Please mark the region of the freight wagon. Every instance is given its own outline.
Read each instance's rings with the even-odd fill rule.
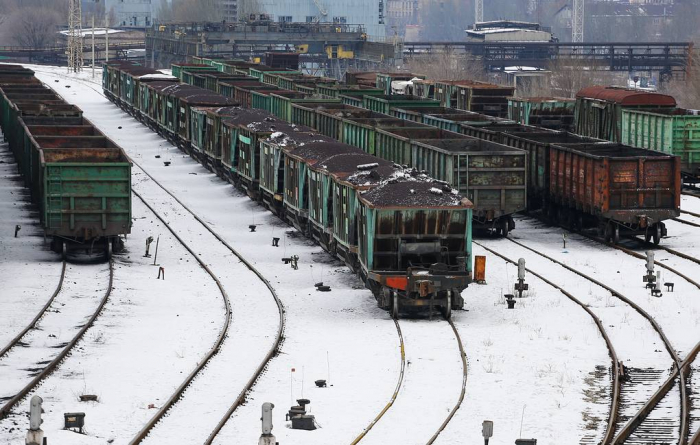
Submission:
[[[446,184],[412,169],[403,168],[326,137],[306,127],[287,125],[271,114],[238,108],[234,113],[221,118],[222,135],[218,138],[222,155],[221,169],[234,167],[229,177],[240,178],[245,168],[252,179],[257,169],[258,193],[251,193],[254,182],[235,179],[253,197],[324,245],[327,250],[342,259],[363,278],[367,287],[372,290],[380,306],[398,317],[400,311],[439,307],[449,319],[452,309],[462,308],[464,301],[461,294],[471,280],[471,203]],[[192,137],[197,132],[174,136],[167,118],[158,123],[161,133],[173,138]],[[170,87],[154,88],[155,84],[148,85],[158,97],[167,100]],[[198,107],[191,105],[191,112],[196,113]]]
[[[581,136],[566,132],[542,131],[511,131],[502,133],[499,142],[504,145],[521,149],[526,151],[528,155],[527,200],[527,208],[530,213],[547,208],[547,200],[549,189],[550,168],[549,151],[551,145],[567,146],[568,144],[599,143],[605,143],[606,141]]]
[[[564,98],[536,97],[529,98],[510,98],[508,101],[508,119],[526,125],[532,125],[550,129],[566,131],[574,131],[575,126],[574,117],[575,100]]]
[[[592,225],[597,226],[607,241],[617,243],[623,235],[643,235],[648,242],[651,238],[656,245],[667,233],[664,220],[680,216],[681,178],[680,158],[655,151],[611,143],[607,144],[576,144],[565,146],[551,145],[550,150],[550,189],[549,193],[550,215],[565,225],[583,228]]]
[[[622,142],[622,112],[626,109],[642,110],[657,109],[671,109],[676,107],[676,102],[673,97],[666,95],[622,88],[612,87],[592,86],[580,90],[576,96],[575,118],[576,124],[576,133],[582,135],[615,142]]]
[[[508,98],[513,96],[515,90],[513,87],[509,87],[475,81],[461,81],[460,83],[453,85],[456,98],[456,103],[443,103],[442,106],[449,106],[464,110],[488,115],[503,118],[507,117],[508,109]]]
[[[6,66],[0,72],[0,106],[2,113],[0,125],[20,168],[32,200],[39,208],[40,221],[46,236],[51,237],[52,248],[59,252],[78,250],[105,252],[108,256],[122,248],[123,243],[120,237],[131,232],[131,164],[124,152],[83,117],[80,109],[63,101],[55,92],[39,83],[29,81],[31,71],[16,67],[11,75],[4,75],[11,69]]]
[[[621,140],[623,144],[655,150],[680,157],[684,182],[696,184],[700,181],[700,111],[675,108],[673,109],[642,110],[626,109],[622,111],[622,123]]]
[[[474,227],[492,229],[504,237],[515,227],[512,214],[525,210],[527,177],[527,153],[522,150],[491,142],[470,138],[466,139],[438,139],[416,140],[411,143],[413,166],[422,171],[427,171],[429,175],[449,184],[473,203]]]

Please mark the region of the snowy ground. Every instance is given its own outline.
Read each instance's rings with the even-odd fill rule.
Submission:
[[[1,293],[0,302],[2,306],[0,312],[0,349],[4,348],[20,331],[28,325],[45,304],[54,292],[59,282],[62,267],[60,256],[50,251],[44,242],[43,231],[38,222],[38,211],[30,202],[29,191],[24,186],[23,178],[18,174],[13,155],[6,143],[0,143],[0,221],[1,232],[0,241],[0,285]],[[22,226],[17,237],[13,237],[16,224]]]
[[[254,443],[259,435],[260,404],[266,401],[275,403],[275,434],[280,443],[322,444],[351,442],[387,403],[396,385],[400,361],[397,333],[393,323],[348,269],[106,100],[86,72],[81,80],[66,80],[64,68],[36,67],[38,77],[85,111],[85,116],[123,147],[132,158],[193,210],[259,269],[274,285],[287,309],[287,328],[281,354],[273,359],[247,400],[226,425],[216,443]],[[127,245],[130,252],[118,260],[116,293],[81,347],[36,392],[45,395],[49,438],[77,444],[126,443],[153,413],[147,405],[161,403],[212,344],[222,322],[222,300],[211,280],[144,207],[134,198],[134,232]],[[557,290],[531,277],[531,289],[512,311],[506,309],[502,295],[510,292],[516,279],[516,268],[487,253],[487,285],[473,285],[464,293],[468,311],[453,314],[467,352],[469,369],[466,400],[437,443],[481,443],[481,420],[495,420],[494,443],[513,443],[522,426],[522,437],[537,437],[540,443],[577,443],[584,435],[600,439],[608,414],[610,357],[591,317]],[[443,421],[459,396],[461,368],[456,342],[447,324],[438,320],[403,320],[408,371],[395,405],[362,443],[399,444],[424,444]],[[665,319],[664,327],[682,352],[690,348],[679,333],[681,329],[698,329],[692,317],[673,318],[673,310],[696,310],[692,295],[681,289],[658,304],[642,292],[638,292],[644,262],[615,256],[610,250],[596,245],[578,246],[563,255],[551,231],[520,224],[514,235],[523,236],[582,265],[597,264],[592,272],[629,292]],[[610,315],[618,351],[650,366],[669,365],[648,327],[598,288],[576,280],[562,270],[541,265],[543,274]],[[202,256],[223,274],[241,266],[206,234],[134,166],[134,187],[185,234]],[[201,432],[220,419],[224,402],[215,402],[208,413],[199,402],[187,406],[187,395],[166,425],[186,443],[202,442]],[[304,394],[321,428],[313,432],[291,430],[283,419],[287,408]],[[161,234],[161,254],[169,276],[166,281],[155,281],[156,270],[141,255],[147,235]],[[59,431],[62,411],[87,411],[88,436]],[[0,441],[18,440],[27,424],[22,418],[0,422]],[[256,303],[233,311],[248,320],[269,310],[256,306],[271,297],[261,290]],[[515,259],[526,254],[507,241],[492,241],[494,248]],[[76,394],[86,390],[101,394],[101,403],[88,405],[76,403]],[[300,256],[300,269],[294,272],[279,259],[292,253]],[[242,325],[240,335],[251,336],[270,331],[270,327]],[[10,285],[25,291],[17,277],[23,264],[16,264],[8,278]],[[320,280],[334,288],[330,293],[317,293],[312,285]],[[225,367],[238,368],[243,357],[224,357]],[[31,318],[32,312],[0,299],[0,303]],[[315,379],[329,379],[331,387],[320,389],[313,385]],[[212,390],[204,387],[193,392],[197,399]],[[282,237],[279,249],[271,246],[272,236]],[[26,245],[24,255],[35,254],[36,246]],[[167,436],[154,436],[154,443],[165,443]],[[246,230],[252,222],[259,226],[254,234]],[[11,203],[3,198],[1,215]],[[2,231],[0,246],[10,235]],[[8,434],[11,421],[19,428]],[[242,289],[255,285],[246,279]]]

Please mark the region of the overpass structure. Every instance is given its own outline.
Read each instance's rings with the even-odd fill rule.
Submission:
[[[462,54],[482,61],[488,70],[497,71],[503,70],[507,67],[534,67],[546,69],[551,68],[554,63],[564,66],[623,72],[637,71],[658,73],[662,80],[677,79],[682,80],[686,78],[690,69],[693,50],[692,43],[682,42],[678,43],[640,42],[628,43],[577,43],[543,42],[407,42],[403,44],[403,54],[405,59],[446,52],[457,55]]]
[[[20,46],[0,46],[0,61],[15,62],[41,63],[55,65],[66,65],[68,46],[56,46],[41,48],[35,48]],[[109,43],[110,59],[126,59],[128,51],[133,50],[144,49],[144,41],[134,41]],[[105,42],[96,43],[95,48],[98,55],[97,60],[100,61],[104,60]],[[83,54],[84,63],[90,62],[90,54],[93,47],[89,44],[83,44]]]
[[[174,23],[155,25],[146,31],[146,44],[147,58],[154,67],[169,67],[172,62],[185,62],[196,56],[222,58],[237,58],[250,59],[258,57],[269,51],[293,51],[301,53],[300,61],[305,68],[322,70],[328,75],[341,77],[348,68],[368,69],[400,63],[403,56],[399,43],[370,41],[362,25],[355,25],[335,23],[307,23],[273,22],[267,19],[255,22],[227,23]]]

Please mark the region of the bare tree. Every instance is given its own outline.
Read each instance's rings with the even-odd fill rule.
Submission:
[[[37,49],[49,46],[55,43],[57,38],[58,24],[62,22],[62,17],[54,10],[49,8],[35,7],[31,7],[18,10],[11,15],[8,21],[8,27],[13,39],[18,46],[25,46]]]
[[[476,59],[462,55],[456,55],[450,52],[445,53],[417,56],[408,60],[405,65],[409,71],[419,74],[425,75],[428,79],[443,80],[487,80],[487,74],[484,66],[481,60]]]
[[[700,52],[696,51],[692,56],[690,72],[687,75],[685,80],[681,81],[672,81],[663,87],[662,91],[675,97],[680,107],[691,109],[700,109]]]

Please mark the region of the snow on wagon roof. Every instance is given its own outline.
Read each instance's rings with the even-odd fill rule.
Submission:
[[[594,99],[613,102],[620,105],[633,106],[640,106],[644,105],[653,106],[667,106],[676,107],[676,101],[672,96],[631,89],[616,87],[593,86],[584,88],[577,93],[576,97]]]

